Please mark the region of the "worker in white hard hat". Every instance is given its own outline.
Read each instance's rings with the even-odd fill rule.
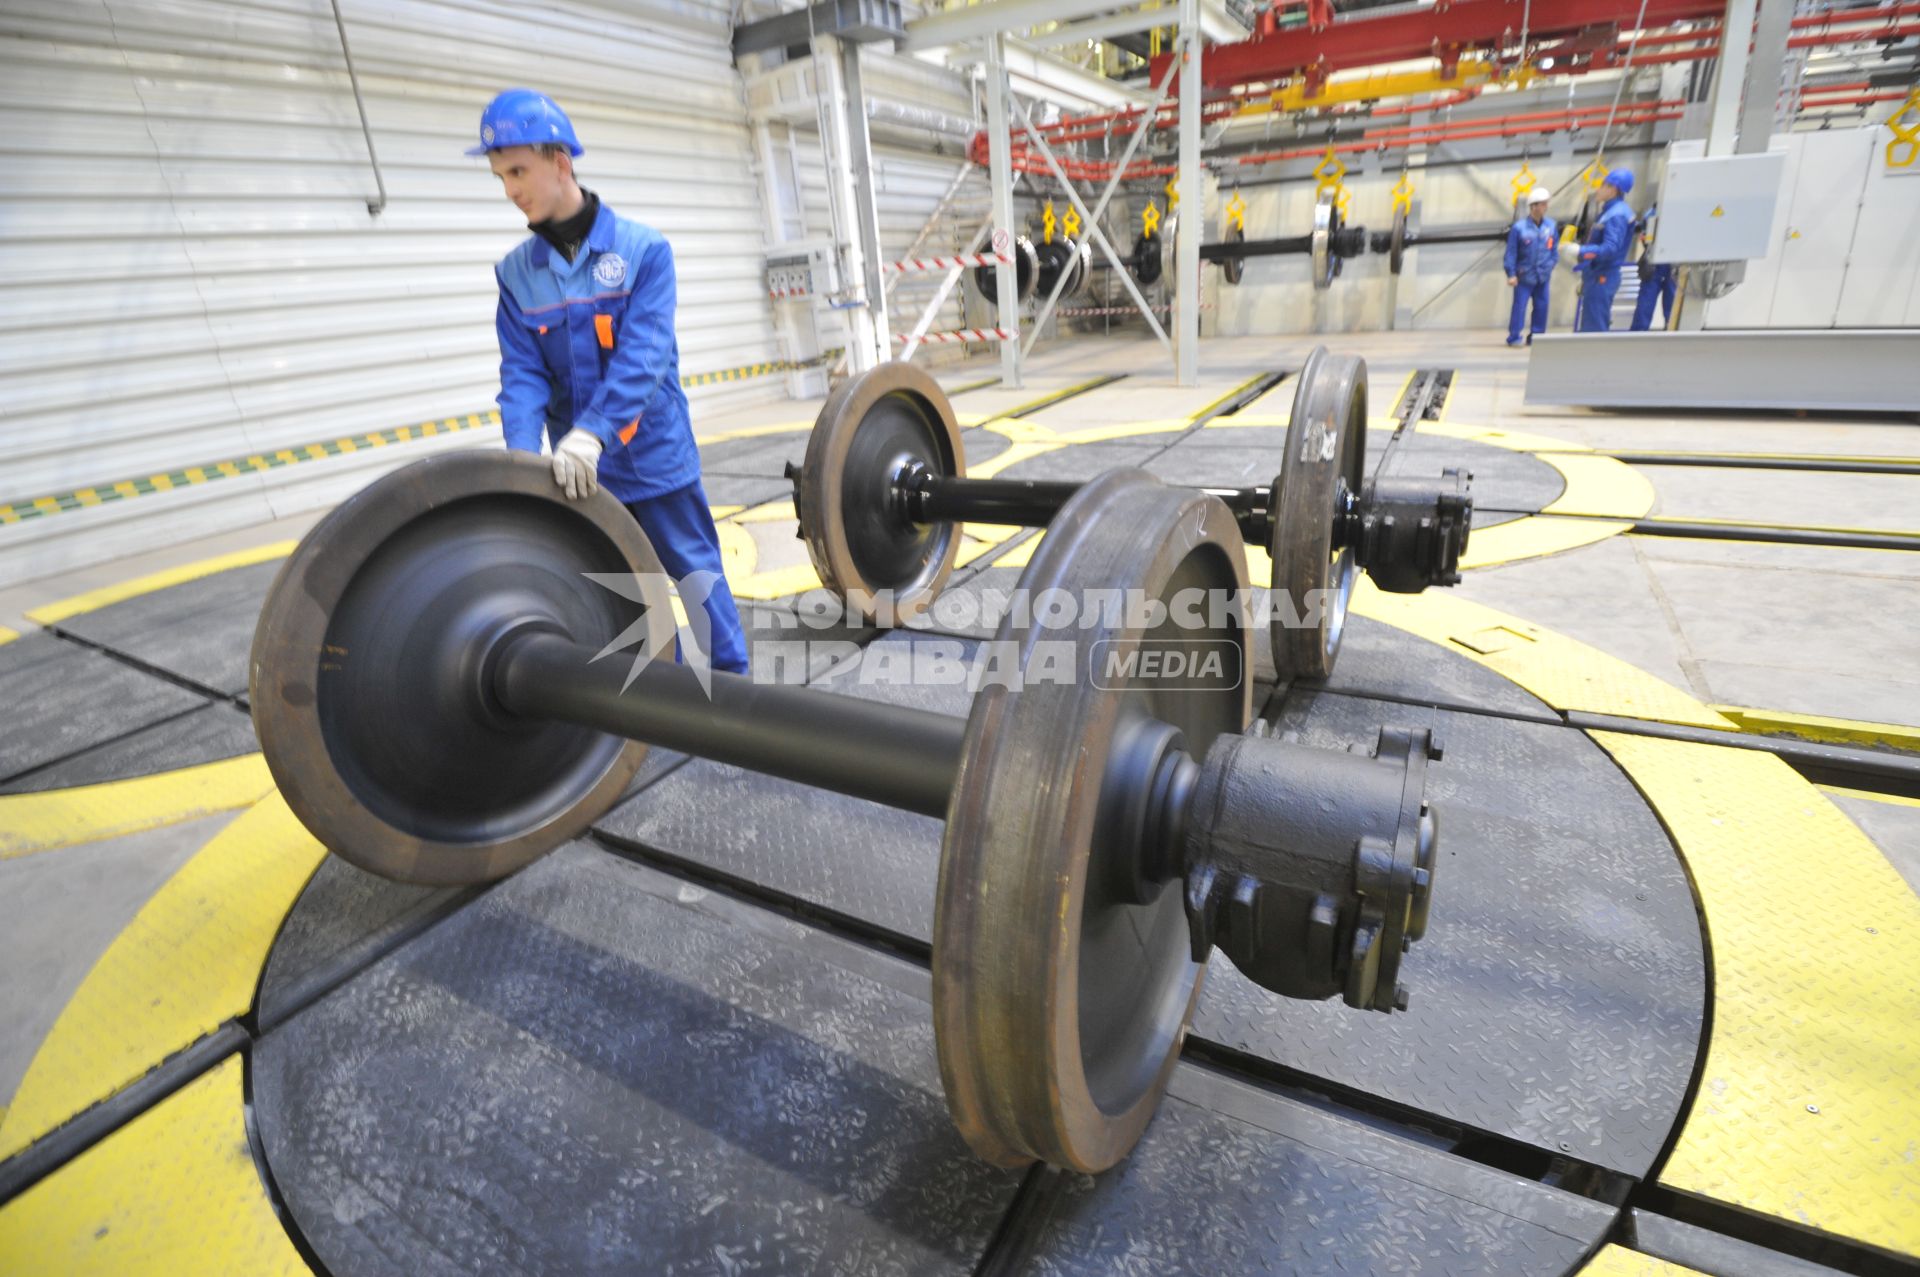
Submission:
[[[1531,322],[1525,340],[1530,345],[1532,335],[1546,331],[1558,226],[1547,214],[1551,194],[1545,187],[1537,187],[1527,196],[1527,214],[1515,222],[1509,232],[1504,260],[1507,283],[1514,289],[1507,345],[1522,345],[1522,333],[1531,305]]]

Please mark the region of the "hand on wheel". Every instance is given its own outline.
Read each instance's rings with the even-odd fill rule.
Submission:
[[[602,450],[602,443],[589,432],[575,427],[555,446],[552,458],[552,470],[555,482],[564,490],[568,498],[576,500],[591,496],[597,489],[597,468]]]

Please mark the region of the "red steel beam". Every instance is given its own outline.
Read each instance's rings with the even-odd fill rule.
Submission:
[[[1444,0],[1432,8],[1375,17],[1363,13],[1337,18],[1322,29],[1300,26],[1281,28],[1240,42],[1210,46],[1201,58],[1204,85],[1218,90],[1246,83],[1281,80],[1300,75],[1321,76],[1344,70],[1434,55],[1449,64],[1466,51],[1495,48],[1518,38],[1527,7],[1523,0]],[[1526,15],[1529,38],[1549,39],[1596,27],[1631,25],[1641,13],[1640,0],[1533,0]],[[1644,28],[1719,17],[1724,12],[1724,0],[1645,0]],[[1150,74],[1161,75],[1171,54],[1153,59]]]

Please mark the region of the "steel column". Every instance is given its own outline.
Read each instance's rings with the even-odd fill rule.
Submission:
[[[1178,187],[1182,215],[1178,219],[1175,247],[1176,273],[1173,316],[1176,385],[1191,386],[1198,382],[1200,257],[1199,249],[1205,223],[1204,195],[1200,159],[1201,131],[1201,43],[1199,37],[1198,0],[1180,0],[1180,47]]]
[[[881,271],[882,257],[877,200],[869,124],[860,60],[860,45],[849,40],[837,39],[847,106],[848,158],[855,198],[856,226],[862,263],[861,283],[872,325],[876,364],[889,358],[891,345],[885,289]]]
[[[987,36],[984,82],[988,121],[989,163],[991,190],[991,218],[996,236],[1006,236],[1005,246],[995,241],[993,248],[1012,251],[1014,231],[1012,193],[1010,118],[1011,92],[1005,60],[1005,35],[997,31]],[[1005,261],[995,268],[997,326],[1012,331],[1019,327],[1016,266]],[[1002,385],[1008,388],[1021,387],[1019,342],[1002,340],[1000,347]]]
[[[840,265],[840,309],[849,327],[848,363],[855,374],[867,371],[890,355],[890,341],[886,335],[885,302],[878,270],[877,220],[867,216],[872,206],[871,161],[863,102],[856,95],[859,85],[857,60],[853,61],[853,83],[849,86],[844,52],[857,58],[857,48],[825,35],[813,41],[813,60],[820,100],[820,132],[830,212]]]
[[[1773,132],[1795,0],[1761,0],[1735,147],[1736,154],[1764,153],[1767,149]]]
[[[1754,24],[1757,0],[1728,0],[1722,26],[1718,67],[1712,94],[1712,104],[1705,154],[1710,157],[1732,154],[1739,123],[1740,107],[1748,65],[1749,34]]]

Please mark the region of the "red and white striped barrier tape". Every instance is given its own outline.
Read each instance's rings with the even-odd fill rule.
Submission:
[[[924,333],[918,340],[924,344],[967,342],[986,342],[1012,340],[1018,339],[1018,330],[1001,328],[975,329]],[[903,344],[913,340],[909,334],[895,334],[895,340]]]
[[[945,270],[1000,264],[1012,264],[1013,259],[1010,253],[998,252],[981,253],[908,259],[886,263],[882,266],[883,272],[900,273]]]
[[[1140,313],[1137,306],[1116,306],[1114,307],[1093,307],[1057,308],[1052,312],[1055,316],[1070,317],[1084,317],[1114,315],[1132,315]],[[1156,312],[1166,312],[1171,310],[1170,304],[1162,303],[1150,307]],[[1202,311],[1216,309],[1215,304],[1203,303],[1198,307]]]

